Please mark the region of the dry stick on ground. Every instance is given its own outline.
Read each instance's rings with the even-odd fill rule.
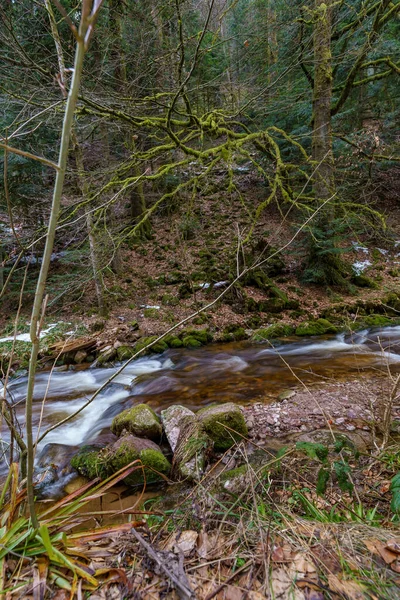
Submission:
[[[48,433],[69,421],[83,411],[87,406],[91,404],[102,391],[133,361],[141,355],[147,350],[156,344],[179,327],[190,321],[195,317],[209,309],[221,300],[221,299],[242,277],[253,269],[265,263],[273,258],[285,249],[291,245],[305,227],[314,219],[319,212],[332,198],[329,198],[315,210],[313,214],[303,223],[289,241],[265,259],[251,266],[246,268],[219,294],[217,298],[171,327],[166,331],[158,336],[155,340],[148,344],[137,352],[129,359],[101,386],[96,391],[83,406],[73,413],[47,429],[40,437],[37,441],[37,444],[41,442]]]
[[[182,595],[183,600],[189,600],[195,598],[194,592],[190,587],[186,574],[182,568],[178,573],[178,577],[173,573],[171,571],[160,557],[159,555],[143,537],[133,528],[132,528],[131,532],[143,547],[149,555],[169,578],[173,583],[177,589]]]

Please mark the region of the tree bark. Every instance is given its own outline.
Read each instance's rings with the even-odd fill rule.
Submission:
[[[335,194],[334,165],[332,146],[331,111],[332,89],[332,64],[331,45],[332,23],[332,0],[315,0],[315,13],[316,19],[314,31],[314,60],[315,64],[313,98],[313,121],[312,144],[312,157],[315,162],[314,185],[315,198],[319,201],[326,201]]]

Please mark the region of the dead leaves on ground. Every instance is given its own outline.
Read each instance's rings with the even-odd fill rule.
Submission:
[[[393,538],[384,543],[377,539],[368,539],[363,541],[368,550],[374,555],[378,556],[396,573],[400,573],[400,538]]]
[[[324,536],[311,536],[311,544],[302,546],[281,535],[261,536],[257,544],[249,544],[236,535],[218,530],[208,531],[183,530],[169,535],[152,546],[162,560],[169,558],[168,567],[176,571],[173,563],[185,572],[193,594],[192,598],[199,600],[304,600],[325,600],[329,598],[345,600],[366,600],[377,599],[356,576],[357,564],[354,560],[354,577],[344,575],[333,536],[330,546]],[[14,590],[4,593],[4,600],[48,600],[83,600],[88,597],[92,600],[123,600],[136,597],[142,600],[182,600],[165,574],[144,551],[128,531],[120,531],[119,535],[97,539],[71,540],[75,547],[87,553],[87,570],[100,582],[96,590],[80,578],[69,579],[66,571],[61,568],[56,571],[44,558],[39,558],[32,564],[15,564],[11,559],[5,569],[15,568],[19,577],[14,579]],[[400,571],[400,539],[392,538],[382,541],[374,538],[362,539],[366,550],[365,559],[373,557],[392,570],[393,576]],[[151,538],[147,535],[146,539],[151,545]]]

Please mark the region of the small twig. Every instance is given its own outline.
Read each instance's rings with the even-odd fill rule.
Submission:
[[[253,559],[251,559],[244,565],[236,571],[222,583],[212,592],[206,596],[205,600],[211,600],[227,585],[241,573],[247,569],[252,565],[253,561]]]
[[[140,543],[144,547],[148,554],[157,564],[164,572],[170,579],[174,584],[177,589],[183,594],[184,598],[189,600],[195,598],[194,592],[189,588],[189,582],[185,585],[171,572],[165,564],[160,558],[158,554],[142,536],[141,536],[133,527],[131,531],[134,536]]]

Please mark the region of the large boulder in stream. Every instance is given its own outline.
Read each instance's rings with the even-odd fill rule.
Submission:
[[[91,479],[98,477],[104,479],[137,460],[141,462],[136,470],[125,478],[124,482],[128,485],[142,484],[145,480],[148,483],[163,481],[163,475],[168,476],[171,470],[171,465],[162,452],[158,445],[147,439],[136,437],[130,434],[125,434],[113,444],[99,451],[89,448],[84,448],[72,459],[71,464],[79,473]]]
[[[145,404],[140,404],[122,412],[113,419],[111,426],[111,430],[114,434],[119,435],[125,430],[127,432],[139,437],[147,438],[153,440],[160,440],[162,433],[162,428],[159,417],[157,415],[150,407]]]
[[[197,413],[197,417],[203,425],[205,431],[214,442],[214,446],[217,451],[225,451],[232,447],[237,442],[248,436],[248,431],[243,414],[239,406],[232,403],[225,403],[227,404],[215,405],[202,409]]]

